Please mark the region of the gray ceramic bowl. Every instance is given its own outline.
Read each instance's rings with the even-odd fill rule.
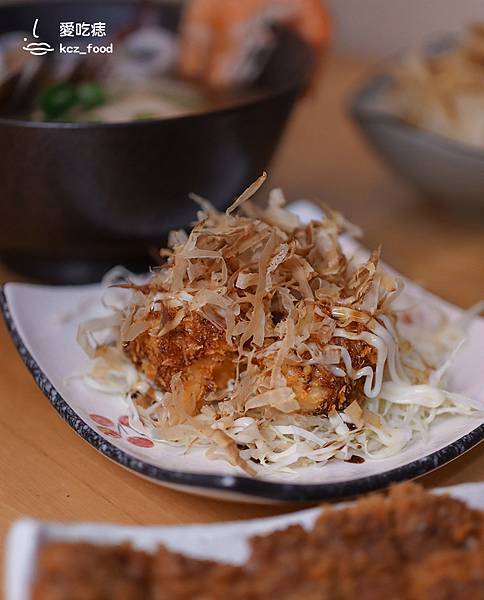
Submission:
[[[484,150],[468,145],[460,143],[439,135],[410,125],[378,108],[376,100],[391,83],[390,76],[380,73],[365,83],[351,99],[350,112],[354,120],[370,145],[390,167],[407,180],[426,197],[434,201],[455,209],[471,210],[483,212],[484,206]]]

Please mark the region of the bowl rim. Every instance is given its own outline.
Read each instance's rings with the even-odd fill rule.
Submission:
[[[104,123],[98,122],[69,122],[35,121],[19,118],[14,118],[0,115],[0,126],[47,130],[105,130],[129,127],[143,127],[171,123],[188,122],[202,118],[215,118],[237,112],[248,110],[274,100],[280,99],[293,94],[298,95],[303,91],[310,75],[306,74],[298,80],[293,80],[277,86],[269,90],[263,90],[252,98],[231,104],[225,107],[181,115],[168,117],[130,121],[121,121]],[[74,4],[65,0],[50,0],[46,1],[31,0],[13,4],[9,3],[0,6],[0,15],[5,10],[21,10],[33,9],[49,5],[64,6],[68,9],[74,6],[78,7],[83,4],[99,7],[106,6],[110,7],[123,6],[135,6],[135,0],[82,0]],[[145,4],[155,7],[168,6],[175,8],[180,5],[171,0],[145,0]]]

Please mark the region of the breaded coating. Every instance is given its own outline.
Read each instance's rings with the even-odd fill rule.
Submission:
[[[465,554],[460,550],[448,550],[436,551],[422,564],[416,563],[411,569],[409,596],[412,600],[456,600],[462,598],[477,600],[484,600],[484,544],[480,543],[469,549]]]
[[[354,401],[360,404],[364,401],[364,394],[363,390],[364,382],[362,378],[354,380],[346,374],[345,376],[339,376],[334,374],[329,367],[309,365],[302,366],[284,365],[282,371],[286,378],[288,386],[292,388],[301,407],[301,412],[308,414],[328,414],[333,410],[341,411]],[[374,348],[359,340],[354,341],[335,337],[334,344],[342,346],[347,349],[352,361],[353,368],[357,370],[367,366],[375,367],[376,361],[376,352]]]
[[[371,495],[344,509],[325,508],[311,531],[297,525],[252,539],[250,559],[242,566],[234,566],[188,558],[162,548],[151,558],[147,586],[144,556],[133,551],[133,560],[122,558],[127,569],[119,574],[119,552],[124,557],[127,550],[105,549],[103,555],[95,548],[89,552],[86,545],[47,544],[42,550],[34,600],[99,600],[103,599],[128,600],[142,596],[132,595],[134,582],[138,581],[146,600],[319,600],[460,600],[484,600],[484,513],[467,508],[463,502],[449,497],[430,494],[414,483],[395,485],[387,495]],[[126,595],[119,595],[123,585]]]
[[[150,561],[145,553],[134,551],[129,545],[109,547],[98,546],[84,543],[51,542],[45,545],[40,553],[38,568],[39,575],[33,589],[31,600],[145,600],[148,596]]]
[[[194,415],[199,411],[208,393],[223,389],[235,374],[235,365],[236,355],[233,348],[227,343],[224,332],[202,316],[196,312],[189,312],[176,328],[162,336],[152,335],[148,330],[126,345],[125,350],[132,361],[152,381],[163,391],[170,391],[173,377],[177,374],[181,375],[185,406],[189,415]],[[327,414],[334,409],[342,410],[355,400],[359,403],[364,401],[363,386],[363,379],[353,380],[347,375],[343,377],[333,374],[329,367],[306,365],[283,365],[282,372],[287,381],[287,385],[293,389],[301,408],[301,412],[307,414]],[[374,348],[359,340],[354,341],[335,337],[334,344],[347,348],[354,368],[359,369],[368,365],[373,366],[376,362],[376,352]],[[171,311],[168,317],[173,318],[175,313]]]
[[[202,600],[227,600],[227,591],[233,585],[243,579],[243,573],[239,567],[224,565],[211,561],[197,560],[173,553],[161,546],[153,558],[151,576],[150,600],[167,600],[173,598],[177,600],[191,600],[195,598]],[[206,581],[210,582],[207,586]]]
[[[253,539],[249,568],[253,574],[264,573],[264,581],[274,580],[273,588],[279,599],[308,598],[350,600],[356,597],[362,600],[410,600],[464,598],[484,600],[484,569],[479,569],[484,553],[484,513],[467,508],[463,502],[449,497],[430,494],[415,484],[407,483],[393,487],[387,497],[372,495],[362,499],[348,509],[324,511],[309,534],[300,528],[290,528],[284,531]],[[451,553],[456,564],[452,570],[444,564],[450,560],[440,553]],[[291,581],[298,577],[302,582],[286,596],[283,588],[291,589]],[[430,580],[435,583],[436,596],[427,596],[422,590],[431,588]],[[460,590],[459,594],[451,595],[456,588]],[[269,598],[272,591],[266,590]]]
[[[188,414],[193,415],[199,411],[208,393],[224,388],[229,380],[234,376],[235,370],[233,349],[227,343],[224,332],[196,312],[189,312],[176,328],[162,336],[153,335],[148,331],[140,335],[125,347],[126,352],[136,366],[163,391],[170,391],[173,377],[180,373],[183,386],[185,407]],[[169,317],[174,318],[174,312],[170,312]]]

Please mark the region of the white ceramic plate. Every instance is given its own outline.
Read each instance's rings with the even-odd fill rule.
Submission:
[[[110,544],[131,543],[134,547],[151,553],[160,544],[167,546],[171,550],[195,558],[235,564],[242,564],[247,559],[249,551],[248,539],[256,535],[265,534],[297,524],[310,528],[322,509],[316,508],[277,517],[221,524],[161,527],[139,527],[92,523],[67,524],[42,522],[29,519],[22,519],[14,524],[8,538],[6,552],[6,600],[30,600],[30,591],[37,564],[38,549],[45,541],[79,541],[91,543]],[[447,493],[466,502],[468,506],[478,509],[484,509],[484,484],[465,484],[437,490],[436,493]]]
[[[155,443],[132,430],[127,423],[126,408],[122,398],[96,392],[71,376],[87,366],[88,360],[75,340],[79,322],[104,313],[100,303],[101,289],[99,285],[78,287],[50,287],[22,284],[6,284],[1,302],[6,322],[16,346],[34,378],[53,406],[75,431],[104,455],[130,470],[155,482],[194,493],[256,501],[296,501],[307,502],[346,497],[385,487],[392,482],[414,478],[435,469],[459,456],[484,438],[484,419],[482,415],[470,417],[456,416],[434,424],[427,439],[416,439],[396,456],[357,464],[334,461],[322,466],[314,466],[301,469],[293,476],[272,475],[267,479],[256,479],[245,476],[242,471],[224,462],[206,459],[205,450],[196,448],[189,451],[163,443]],[[484,404],[484,371],[481,364],[484,351],[484,320],[476,319],[472,325],[468,343],[451,368],[451,389],[463,393]],[[430,300],[455,317],[462,312],[414,285],[409,284],[415,297]],[[307,203],[300,203],[293,209],[306,219],[320,216],[319,210]]]

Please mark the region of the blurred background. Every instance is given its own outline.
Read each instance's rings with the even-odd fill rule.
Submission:
[[[431,38],[444,32],[458,32],[477,20],[484,20],[484,4],[479,0],[396,0],[389,2],[385,0],[327,0],[336,24],[335,47],[374,57],[384,57],[407,48],[427,42]]]
[[[381,66],[381,61],[402,51],[417,47],[444,34],[461,32],[469,24],[484,20],[484,3],[480,0],[391,0],[325,0],[333,19],[333,41],[316,82],[296,108],[269,167],[269,186],[281,186],[290,200],[302,197],[327,202],[343,212],[351,220],[362,226],[365,232],[364,242],[373,248],[381,243],[386,261],[406,275],[419,281],[435,292],[460,305],[468,305],[484,297],[484,202],[470,211],[460,208],[458,201],[451,209],[433,198],[431,202],[405,178],[395,172],[370,146],[349,115],[350,102],[355,93]],[[0,0],[0,5],[14,4],[13,0]]]

